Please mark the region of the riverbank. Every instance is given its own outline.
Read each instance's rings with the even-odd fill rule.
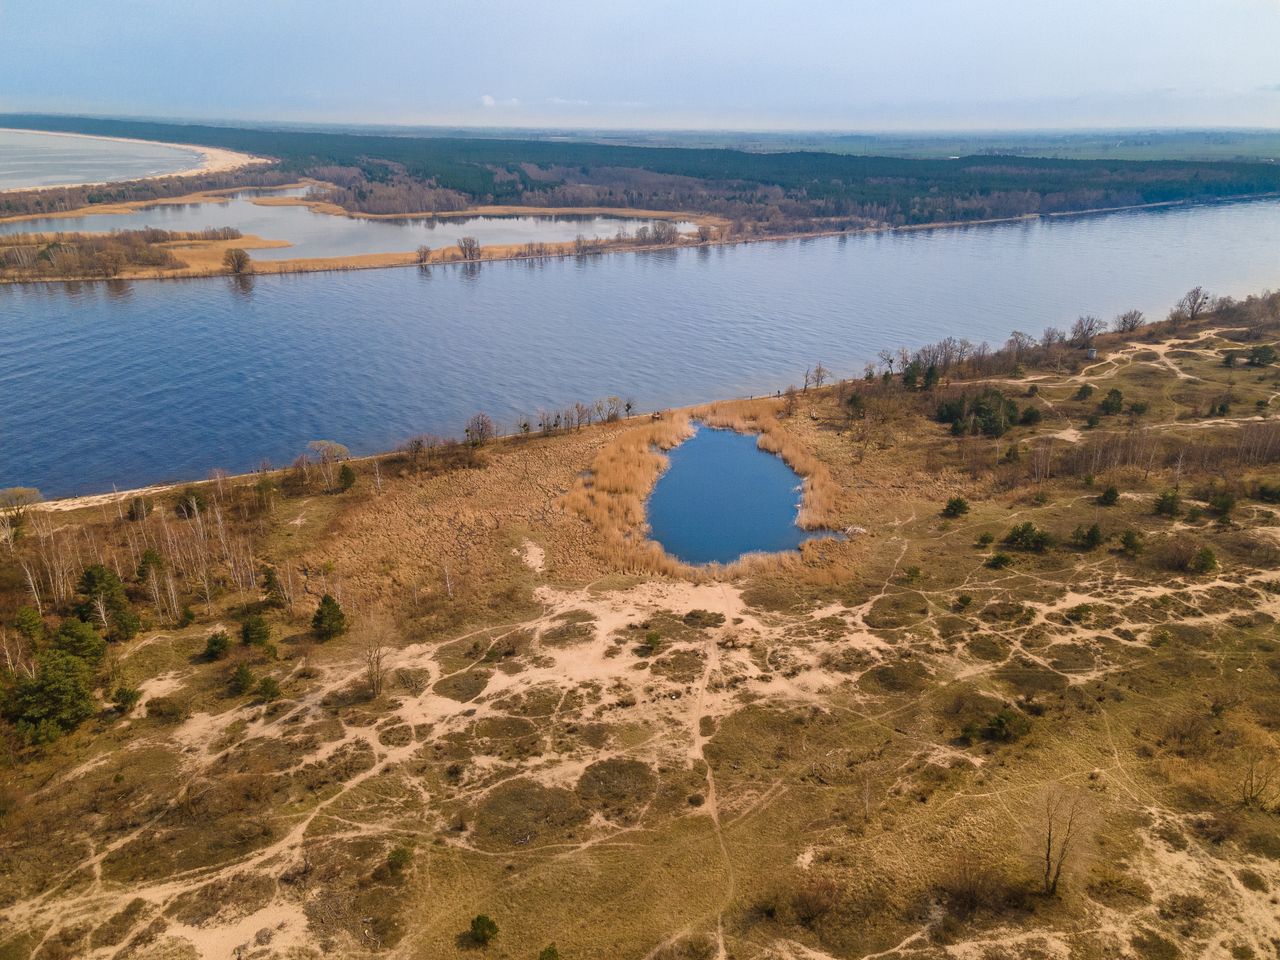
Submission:
[[[622,220],[680,220],[698,225],[701,236],[683,235],[673,243],[644,244],[613,238],[593,239],[585,250],[575,242],[545,242],[494,244],[481,247],[478,257],[466,258],[453,244],[431,249],[425,260],[419,251],[353,253],[330,257],[307,257],[254,262],[254,274],[319,273],[472,262],[539,260],[640,250],[657,250],[889,233],[905,233],[1032,222],[1043,219],[1065,219],[1132,211],[1194,207],[1273,199],[1280,193],[1230,196],[1213,200],[1173,201],[963,221],[942,221],[894,226],[890,224],[730,235],[731,222],[720,216],[682,211],[603,207],[527,207],[515,205],[481,205],[453,211],[376,214],[348,210],[327,201],[305,196],[254,196],[248,201],[258,207],[299,206],[318,214],[373,221],[422,220],[460,220],[479,217],[610,217]],[[221,261],[227,247],[238,246],[248,251],[290,247],[292,241],[247,235],[242,243],[205,242],[181,245],[179,258],[187,264],[176,269],[124,271],[112,279],[134,280],[203,278],[229,274]],[[232,187],[154,200],[121,202],[43,214],[0,217],[0,223],[131,213],[158,206],[221,203],[256,189]],[[270,188],[269,192],[324,186],[324,182],[303,177],[292,183]],[[99,280],[103,277],[61,276],[14,282],[55,282]]]
[[[22,193],[90,186],[100,186],[115,182],[139,182],[202,174],[224,173],[274,162],[270,158],[260,157],[223,148],[191,144],[183,144],[117,137],[1,127],[0,133],[13,133],[136,144],[171,148],[188,153],[195,152],[201,157],[197,166],[125,181],[87,181],[31,186],[20,186],[0,189],[0,195],[8,193]]]

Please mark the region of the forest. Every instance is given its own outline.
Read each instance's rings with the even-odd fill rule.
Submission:
[[[740,232],[772,232],[962,222],[1143,204],[1203,201],[1280,192],[1280,167],[1269,163],[1058,159],[988,155],[941,159],[856,156],[814,151],[754,152],[732,149],[648,147],[564,141],[373,135],[12,114],[0,116],[0,124],[11,127],[200,144],[277,158],[276,170],[243,175],[259,185],[281,175],[310,175],[337,185],[322,196],[354,212],[401,213],[453,210],[476,202],[563,207],[590,206],[640,207],[712,213],[732,221]],[[31,192],[8,195],[0,213],[43,212],[49,200]],[[117,190],[97,188],[83,198],[89,204],[122,199]]]

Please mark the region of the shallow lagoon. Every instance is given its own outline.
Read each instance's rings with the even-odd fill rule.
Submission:
[[[802,480],[782,459],[757,447],[758,435],[700,426],[695,435],[667,453],[670,465],[657,482],[646,507],[651,536],[667,553],[688,564],[731,563],[749,553],[795,551],[805,540],[833,536],[830,531],[804,531],[796,525]]]
[[[452,248],[461,236],[474,236],[482,246],[571,242],[578,236],[607,239],[621,231],[632,234],[652,219],[573,215],[533,216],[414,217],[375,219],[319,213],[307,206],[254,203],[255,197],[302,197],[308,192],[306,188],[239,193],[223,201],[157,204],[123,213],[94,213],[73,217],[46,217],[0,222],[0,235],[20,233],[101,232],[149,227],[178,232],[197,232],[210,227],[234,227],[244,234],[276,241],[288,241],[290,246],[251,250],[253,259],[265,261],[411,252],[424,245],[433,249]],[[692,223],[678,222],[680,232],[692,231]]]
[[[202,154],[198,149],[163,144],[14,130],[0,130],[0,190],[126,180],[171,174],[200,166]]]

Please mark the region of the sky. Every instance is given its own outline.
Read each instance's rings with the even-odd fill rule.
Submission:
[[[1213,126],[1280,127],[1280,0],[644,0],[470,0],[464,3],[397,0],[177,0],[0,0],[0,110],[225,120],[430,124],[460,126],[854,131]]]

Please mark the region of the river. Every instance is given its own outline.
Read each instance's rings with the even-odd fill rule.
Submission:
[[[204,476],[214,467],[243,471],[264,460],[286,464],[317,438],[338,440],[360,454],[389,448],[418,431],[457,435],[469,415],[483,409],[509,428],[519,415],[611,394],[632,398],[641,410],[775,390],[796,381],[818,359],[841,375],[854,374],[880,350],[954,335],[999,343],[1015,328],[1035,334],[1087,312],[1108,318],[1133,306],[1159,317],[1194,283],[1221,294],[1247,295],[1280,282],[1280,201],[1258,201],[958,228],[618,254],[582,259],[255,277],[242,285],[231,278],[0,286],[0,485],[34,485],[49,497]]]

